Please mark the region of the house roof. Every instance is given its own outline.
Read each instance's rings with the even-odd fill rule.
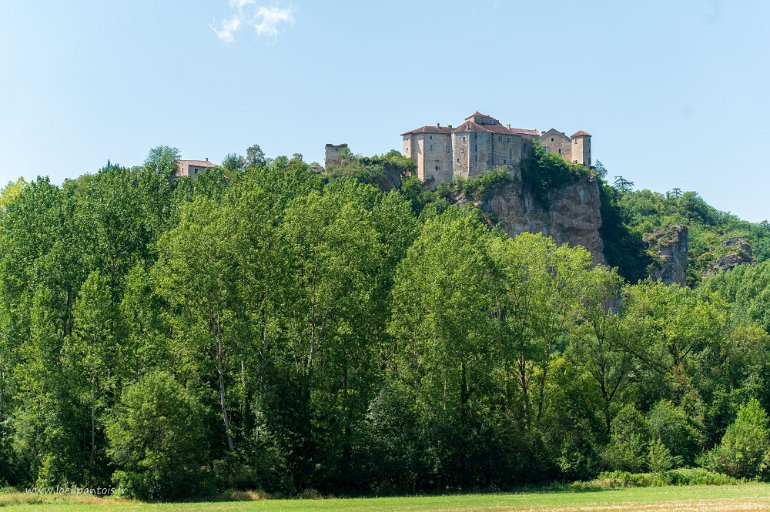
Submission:
[[[428,126],[424,126],[401,134],[402,136],[412,134],[424,133],[439,134],[451,134],[453,129],[449,127],[445,127],[434,125],[430,125]]]
[[[592,136],[588,133],[584,131],[580,130],[572,135],[571,137],[573,138],[578,137],[590,137]]]
[[[180,166],[185,165],[190,165],[200,167],[205,167],[209,168],[216,167],[217,165],[207,160],[178,160],[178,163]]]

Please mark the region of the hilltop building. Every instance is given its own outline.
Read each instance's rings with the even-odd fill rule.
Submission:
[[[549,151],[560,155],[567,161],[591,166],[591,136],[582,130],[570,137],[553,129],[543,133],[533,129],[513,128],[509,125],[505,126],[493,117],[476,112],[457,127],[436,125],[421,127],[402,134],[404,155],[412,159],[417,164],[417,176],[422,181],[431,182],[435,185],[450,182],[457,176],[472,178],[494,168],[503,166],[518,167],[536,139]]]
[[[331,165],[341,165],[344,155],[348,153],[348,144],[341,144],[337,145],[333,144],[326,144],[325,149],[325,168],[327,168]]]
[[[180,177],[187,176],[191,178],[195,178],[200,173],[210,168],[216,167],[216,164],[209,162],[208,158],[205,160],[178,160],[177,162],[178,168],[175,177]]]

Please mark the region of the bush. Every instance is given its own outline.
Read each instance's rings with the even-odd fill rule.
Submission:
[[[653,437],[658,438],[674,458],[677,465],[688,465],[694,463],[694,457],[701,445],[701,436],[697,429],[693,427],[688,419],[687,414],[682,408],[677,407],[671,402],[667,400],[661,400],[652,408],[647,417],[650,432]]]
[[[113,479],[116,485],[124,488],[127,494],[144,499],[175,499],[202,494],[208,491],[206,473],[203,466],[208,454],[202,408],[195,398],[170,375],[160,370],[146,375],[136,383],[125,389],[107,424],[108,453],[113,463],[121,469],[114,472]]]
[[[739,481],[729,476],[699,468],[681,468],[657,473],[634,473],[622,471],[603,472],[596,479],[585,482],[575,482],[569,486],[576,490],[587,490],[606,489],[624,487],[651,487],[673,485],[683,486],[688,485],[727,485],[740,483]]]
[[[702,464],[709,469],[738,478],[759,478],[767,476],[770,463],[770,437],[768,431],[768,415],[757,400],[754,399],[741,406],[736,419],[727,429],[720,444],[703,457]]]
[[[644,417],[634,406],[629,404],[621,409],[611,423],[610,442],[604,454],[604,459],[608,466],[614,470],[636,472],[643,470],[646,465],[648,457],[648,428]]]

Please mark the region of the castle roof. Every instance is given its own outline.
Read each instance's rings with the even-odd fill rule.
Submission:
[[[552,128],[547,131],[542,133],[541,137],[544,137],[548,135],[555,135],[559,137],[561,137],[565,139],[569,139],[564,132],[559,131],[554,128]]]
[[[504,135],[531,135],[535,136],[540,134],[537,130],[524,129],[520,128],[510,128],[499,124],[478,124],[472,121],[467,121],[462,124],[453,130],[454,133],[463,132],[473,132],[492,133]]]
[[[571,137],[573,138],[578,137],[590,137],[592,136],[588,133],[584,131],[580,130],[572,135]]]
[[[451,134],[453,130],[451,127],[444,127],[436,125],[428,125],[430,126],[425,126],[400,134],[403,136],[413,134],[423,133],[438,134]]]

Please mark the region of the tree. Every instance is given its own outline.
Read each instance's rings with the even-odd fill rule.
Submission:
[[[677,462],[660,438],[654,438],[649,444],[647,459],[647,466],[649,471],[658,473],[666,471],[672,468]]]
[[[177,171],[177,162],[181,157],[179,149],[162,145],[152,148],[149,152],[144,164],[145,169],[164,178],[170,178],[174,176]]]
[[[634,182],[630,181],[626,179],[621,176],[615,176],[615,179],[613,185],[616,189],[622,193],[627,193],[633,190]]]
[[[603,266],[599,266],[587,272],[581,296],[583,306],[578,308],[577,315],[580,321],[574,330],[575,335],[571,340],[567,353],[569,360],[587,371],[591,376],[601,395],[606,436],[610,431],[611,420],[615,412],[613,406],[627,381],[629,373],[634,369],[634,362],[629,352],[624,349],[623,341],[627,335],[628,326],[616,312],[616,306],[620,299],[622,279],[615,271]]]
[[[612,421],[610,435],[610,442],[604,454],[604,459],[611,469],[634,472],[640,472],[645,468],[648,457],[648,444],[649,434],[644,416],[632,404],[626,404],[618,413]]]
[[[243,315],[238,314],[237,288],[239,279],[235,260],[232,256],[234,233],[228,220],[227,211],[205,197],[198,197],[183,208],[181,221],[176,227],[165,233],[159,242],[159,260],[153,270],[161,295],[181,313],[172,317],[178,331],[183,337],[182,345],[204,378],[211,378],[217,394],[224,430],[224,436],[228,451],[234,451],[233,430],[230,414],[230,401],[228,397],[229,375],[232,353],[239,343],[239,326]],[[200,353],[206,354],[207,360],[200,361]]]
[[[649,428],[652,437],[661,442],[669,451],[675,463],[689,465],[693,463],[696,455],[700,452],[702,439],[700,433],[691,422],[684,409],[676,406],[668,400],[661,400],[651,409],[647,416]]]
[[[88,411],[88,432],[87,451],[91,471],[95,471],[104,450],[103,441],[103,411],[112,404],[112,398],[121,374],[120,362],[125,358],[130,360],[134,354],[126,354],[118,345],[117,341],[120,337],[117,308],[113,302],[112,291],[107,280],[97,271],[93,271],[82,286],[74,308],[73,319],[74,326],[72,336],[65,339],[63,351],[66,362],[73,373],[70,379],[70,384],[75,390],[80,401]]]
[[[222,167],[231,172],[240,172],[244,170],[247,164],[246,159],[239,155],[235,153],[228,153],[225,157],[222,163]]]
[[[22,176],[15,181],[9,182],[4,188],[0,189],[0,212],[20,194],[22,190],[28,183]]]
[[[126,387],[107,424],[108,454],[115,465],[120,468],[113,475],[114,484],[124,487],[129,494],[144,499],[175,499],[197,495],[208,490],[203,469],[208,454],[203,409],[192,394],[165,372],[154,371],[141,378],[137,383]]]
[[[265,155],[261,148],[257,143],[247,148],[246,152],[245,165],[247,168],[254,167],[262,167],[266,165]]]
[[[770,432],[768,428],[768,415],[756,399],[753,399],[742,405],[734,422],[727,429],[720,444],[707,454],[703,459],[703,464],[710,469],[738,478],[755,478],[766,477],[770,466]]]
[[[583,278],[590,265],[590,255],[583,249],[572,249],[566,246],[559,247],[550,239],[538,234],[522,233],[513,239],[504,234],[498,234],[491,243],[491,253],[500,276],[500,289],[496,298],[498,323],[500,336],[500,356],[517,382],[520,392],[520,404],[527,427],[539,421],[542,416],[546,401],[545,391],[552,359],[559,343],[568,332],[579,304],[578,300]]]
[[[423,434],[424,452],[437,472],[424,477],[446,482],[467,483],[482,480],[486,462],[495,451],[477,437],[485,424],[491,426],[493,418],[481,413],[492,407],[493,393],[485,392],[492,389],[494,359],[491,333],[495,331],[494,316],[497,275],[488,251],[488,233],[472,212],[454,207],[425,223],[421,232],[398,267],[393,288],[393,312],[388,330],[395,339],[394,353],[388,357],[389,376],[411,392]]]

